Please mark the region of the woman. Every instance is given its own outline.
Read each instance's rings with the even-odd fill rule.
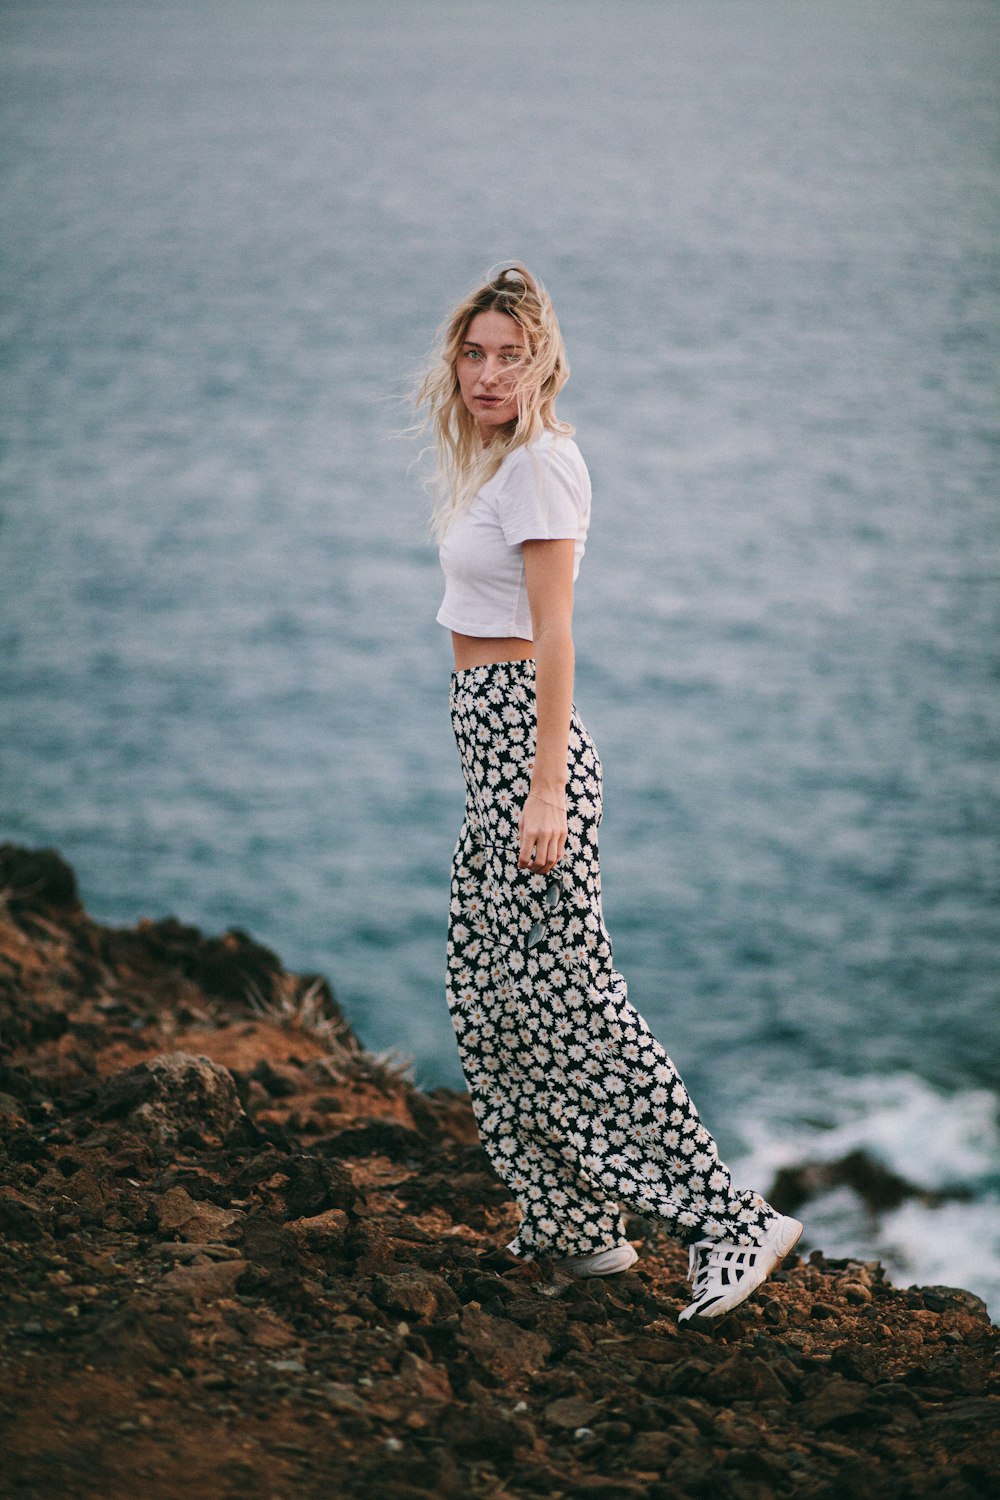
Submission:
[[[775,1212],[758,1193],[736,1189],[668,1056],[629,1001],[602,919],[597,837],[601,814],[601,765],[594,745],[573,704],[572,603],[590,516],[590,479],[569,425],[556,419],[555,400],[569,373],[556,317],[542,285],[516,263],[496,273],[457,308],[442,330],[439,354],[417,393],[434,434],[437,457],[435,523],[447,588],[437,619],[451,631],[454,655],[450,708],[467,786],[467,807],[453,862],[448,950],[448,1004],[483,1146],[522,1212],[518,1234],[508,1249],[527,1260],[546,1253],[572,1275],[606,1275],[628,1269],[638,1257],[625,1235],[621,1206],[662,1218],[689,1248],[693,1298],[679,1318],[718,1317],[745,1299],[796,1244],[802,1225]]]

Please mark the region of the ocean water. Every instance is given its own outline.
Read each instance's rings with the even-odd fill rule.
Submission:
[[[782,1164],[863,1147],[919,1185],[972,1196],[870,1220],[848,1193],[810,1206],[809,1240],[833,1253],[882,1254],[899,1280],[967,1284],[1000,1305],[998,602],[997,426],[1000,13],[991,0],[754,0],[512,0],[500,10],[469,0],[11,1],[2,9],[3,399],[0,465],[0,837],[59,847],[75,865],[89,909],[115,924],[172,913],[211,930],[244,926],[296,968],[324,970],[365,1043],[412,1055],[419,1082],[461,1084],[441,983],[448,864],[461,813],[461,780],[447,716],[448,641],[433,619],[442,589],[403,394],[449,305],[496,260],[519,255],[546,280],[558,306],[574,373],[562,402],[593,474],[596,509],[577,595],[578,704],[605,759],[604,911],[633,998],[674,1056],[726,1155],[757,1186]]]

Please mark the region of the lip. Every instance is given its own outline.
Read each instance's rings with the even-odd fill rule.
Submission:
[[[491,405],[498,405],[503,404],[503,399],[495,396],[478,396],[475,398],[480,404]]]

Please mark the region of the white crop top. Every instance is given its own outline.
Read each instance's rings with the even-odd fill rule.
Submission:
[[[445,596],[435,619],[445,627],[469,636],[533,638],[521,543],[533,539],[571,539],[575,541],[574,581],[578,574],[590,520],[591,488],[588,470],[573,439],[548,430],[532,443],[518,448],[504,458],[496,474],[480,488],[469,507],[451,522],[438,552],[446,581]]]

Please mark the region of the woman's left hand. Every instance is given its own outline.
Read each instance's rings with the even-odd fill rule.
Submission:
[[[565,848],[567,836],[567,814],[565,806],[555,805],[555,799],[532,790],[527,797],[519,819],[518,827],[520,840],[518,859],[518,868],[547,874],[561,858]]]

